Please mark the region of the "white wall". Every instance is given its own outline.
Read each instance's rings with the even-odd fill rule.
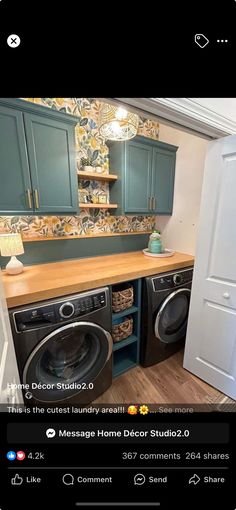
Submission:
[[[176,165],[174,196],[173,212],[172,216],[158,216],[156,219],[156,227],[161,231],[164,246],[182,252],[195,255],[195,246],[201,194],[205,157],[208,141],[196,136],[161,124],[159,140],[165,142],[178,146]]]

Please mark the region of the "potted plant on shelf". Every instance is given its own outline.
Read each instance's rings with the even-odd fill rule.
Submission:
[[[95,170],[94,165],[93,167],[93,162],[92,158],[86,157],[88,158],[82,157],[80,162],[81,166],[81,169],[85,171],[86,172],[94,172]]]

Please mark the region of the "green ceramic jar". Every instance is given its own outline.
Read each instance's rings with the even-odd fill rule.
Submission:
[[[163,249],[161,240],[161,236],[159,231],[154,231],[150,236],[148,246],[148,250],[152,253],[162,253]]]
[[[150,243],[149,250],[151,253],[155,253],[157,254],[162,253],[162,244],[160,239],[153,239],[149,241],[149,245]]]

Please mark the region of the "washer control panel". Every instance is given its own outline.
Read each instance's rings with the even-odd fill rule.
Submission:
[[[160,275],[152,279],[153,289],[156,292],[171,289],[180,286],[182,286],[192,281],[193,273],[193,268],[185,270],[180,270],[179,272]]]
[[[79,317],[90,313],[98,310],[106,306],[106,297],[105,292],[101,292],[91,295],[87,294],[76,298],[78,299],[69,300],[65,302],[54,305],[56,316],[59,321],[71,318],[72,317]]]
[[[105,290],[104,291],[79,294],[75,296],[70,296],[63,301],[55,301],[50,304],[41,305],[22,310],[13,314],[14,319],[15,331],[20,332],[35,329],[37,329],[73,319],[79,318],[91,313],[99,310],[107,306],[107,298]]]

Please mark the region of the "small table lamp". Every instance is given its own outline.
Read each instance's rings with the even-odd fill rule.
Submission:
[[[17,259],[16,256],[24,253],[24,249],[21,236],[18,232],[14,234],[6,234],[0,235],[0,254],[3,256],[11,256],[10,260],[6,266],[6,273],[13,275],[21,273],[23,270],[23,266],[22,262]]]

